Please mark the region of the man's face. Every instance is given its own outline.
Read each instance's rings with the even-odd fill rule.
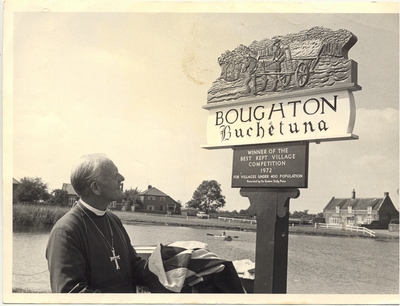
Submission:
[[[124,181],[124,177],[118,172],[118,168],[114,164],[114,163],[110,161],[104,166],[101,172],[100,177],[97,181],[100,189],[100,197],[109,202],[115,201],[120,202],[123,198],[123,192],[121,189],[121,182]]]

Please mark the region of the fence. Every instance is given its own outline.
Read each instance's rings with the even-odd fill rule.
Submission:
[[[345,228],[345,230],[355,231],[358,232],[363,232],[361,233],[370,235],[370,237],[375,237],[375,232],[368,229],[364,227],[353,226],[351,225],[347,225]]]
[[[315,223],[315,228],[320,228],[318,227],[325,228],[331,228],[342,229],[346,231],[352,231],[361,232],[361,233],[370,235],[370,237],[375,237],[375,232],[372,231],[364,227],[360,227],[356,226],[348,225],[343,226],[342,224],[333,224],[319,223]]]
[[[230,218],[228,217],[218,217],[218,220],[222,220],[226,222],[243,222],[241,223],[249,222],[251,224],[255,224],[257,223],[256,220],[248,219]]]
[[[340,224],[335,224],[319,223],[315,223],[315,228],[320,228],[318,227],[325,228],[332,228],[341,229],[344,227]]]

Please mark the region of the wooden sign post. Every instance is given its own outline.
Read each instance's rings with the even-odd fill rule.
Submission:
[[[296,187],[307,187],[308,167],[308,143],[290,143],[286,144],[247,146],[234,148],[233,162],[232,187],[242,187],[239,194],[249,198],[250,204],[249,214],[257,216],[256,255],[254,292],[261,293],[286,293],[288,248],[289,214],[289,204],[290,198],[297,198],[300,193]]]
[[[240,192],[241,195],[249,198],[252,207],[255,207],[257,218],[256,255],[254,293],[287,293],[287,269],[288,253],[289,219],[289,202],[290,198],[297,198],[300,193],[298,189],[266,188],[242,188]]]
[[[207,126],[207,149],[233,148],[232,188],[240,188],[240,194],[250,200],[249,214],[257,216],[256,255],[254,293],[287,293],[288,238],[289,234],[289,203],[291,198],[297,198],[300,194],[299,188],[308,188],[308,175],[309,143],[327,141],[359,139],[356,135],[352,134],[355,122],[355,100],[352,92],[361,89],[357,82],[357,62],[348,59],[348,52],[357,40],[356,36],[346,30],[335,31],[320,27],[296,33],[253,42],[249,47],[241,45],[234,50],[224,52],[218,60],[221,67],[221,76],[213,82],[208,92],[207,105],[202,107],[209,111]]]

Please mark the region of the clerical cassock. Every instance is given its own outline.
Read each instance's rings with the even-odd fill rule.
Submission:
[[[128,235],[119,218],[110,211],[100,211],[79,200],[73,208],[56,223],[51,232],[46,250],[46,256],[50,273],[51,290],[55,293],[80,292],[136,293],[136,285],[146,285],[146,268],[147,262],[139,257],[132,246]]]

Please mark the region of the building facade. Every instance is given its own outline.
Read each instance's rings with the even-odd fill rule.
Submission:
[[[68,195],[68,205],[70,205],[72,206],[79,198],[78,194],[75,191],[71,184],[65,183],[63,183],[62,188],[63,191],[67,191]]]
[[[387,228],[390,220],[399,217],[399,212],[395,207],[387,191],[382,198],[357,198],[355,190],[353,190],[351,198],[337,198],[333,197],[323,210],[324,216],[326,223],[330,224],[353,225],[358,226],[369,225],[373,223],[380,228]]]
[[[181,214],[181,205],[166,194],[158,189],[149,185],[147,190],[138,194],[138,198],[141,200],[142,206],[140,210],[145,210],[150,212],[154,212],[170,214]]]

